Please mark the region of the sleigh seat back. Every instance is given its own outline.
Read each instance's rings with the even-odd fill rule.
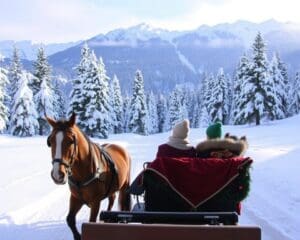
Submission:
[[[224,159],[208,158],[204,159],[198,158],[158,158],[154,161],[148,164],[146,168],[134,182],[131,191],[136,194],[140,194],[144,192],[145,211],[182,212],[192,211],[205,212],[239,212],[240,202],[246,198],[249,192],[250,186],[250,174],[249,169],[252,162],[250,158],[239,157],[237,158]]]

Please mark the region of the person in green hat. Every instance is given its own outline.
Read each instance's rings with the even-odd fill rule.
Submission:
[[[212,139],[221,138],[222,136],[222,124],[221,122],[217,122],[209,126],[206,130],[207,139]]]
[[[243,156],[248,148],[248,142],[245,136],[239,138],[228,133],[223,137],[222,134],[223,134],[222,127],[222,123],[219,121],[209,126],[206,130],[207,139],[197,144],[196,147],[197,157],[208,158],[212,157],[221,158],[227,158],[232,157]]]

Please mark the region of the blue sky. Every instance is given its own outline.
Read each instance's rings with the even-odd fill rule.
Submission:
[[[300,5],[299,0],[184,0],[0,0],[0,40],[32,40],[35,42],[65,42],[86,39],[101,33],[105,33],[116,28],[124,28],[144,22],[156,27],[165,28],[171,30],[187,30],[194,29],[204,24],[213,25],[226,22],[230,23],[240,19],[256,22],[261,22],[272,18],[276,20],[285,22],[288,21],[300,23],[300,18],[299,9]]]

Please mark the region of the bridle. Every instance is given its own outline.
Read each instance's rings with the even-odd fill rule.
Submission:
[[[64,132],[64,133],[68,131],[72,133],[73,140],[72,144],[74,144],[74,146],[72,154],[69,162],[61,158],[54,158],[52,161],[52,166],[54,163],[58,163],[64,165],[68,174],[68,176],[70,176],[72,175],[72,171],[71,170],[73,165],[74,165],[76,153],[76,150],[78,146],[77,139],[73,131],[67,128],[55,128],[57,129],[53,129],[52,133],[48,136],[47,141],[47,146],[50,147],[51,147],[51,138],[56,135],[56,133],[60,131]]]

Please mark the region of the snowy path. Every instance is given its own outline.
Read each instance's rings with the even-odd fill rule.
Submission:
[[[263,232],[263,240],[291,240],[293,239],[283,234],[280,230],[276,229],[276,227],[272,226],[269,222],[262,218],[257,216],[256,214],[247,208],[247,206],[245,206],[243,210],[243,215],[244,215],[242,219],[240,219],[240,224],[243,225],[243,224],[248,225],[248,224],[260,226]]]
[[[0,135],[1,172],[0,177],[0,232],[1,240],[13,240],[18,239],[39,240],[44,239],[71,240],[72,236],[65,223],[65,219],[68,207],[69,191],[67,186],[56,186],[52,181],[49,174],[51,167],[50,152],[46,145],[46,137],[26,138],[22,139]],[[292,134],[298,126],[300,117],[260,127],[225,127],[224,132],[228,131],[240,135],[247,135],[250,144],[250,148],[247,154],[255,160],[252,173],[252,186],[249,198],[243,203],[242,214],[239,224],[257,225],[262,228],[263,240],[294,240],[299,239],[300,233],[299,227],[300,223],[299,211],[300,207],[300,192],[299,188],[300,176],[300,165],[298,161],[300,154],[300,147],[296,146],[300,142],[300,137]],[[167,140],[169,133],[165,133],[145,137],[131,134],[113,135],[108,141],[119,143],[128,148],[132,156],[133,161],[132,168],[132,179],[136,176],[141,169],[144,162],[153,160],[156,152],[157,146]],[[192,129],[190,135],[194,144],[204,139],[204,129]],[[87,220],[89,212],[86,206],[80,212],[77,218],[79,229],[81,223]],[[104,201],[100,209],[105,209],[108,202]]]

